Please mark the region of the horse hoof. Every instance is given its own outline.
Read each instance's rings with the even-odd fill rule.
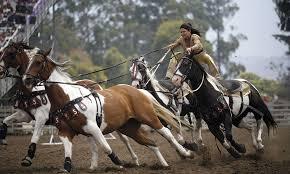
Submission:
[[[99,167],[95,166],[90,166],[89,169],[90,171],[94,171]]]
[[[5,139],[1,139],[0,141],[0,145],[8,145],[7,141]]]
[[[237,145],[233,145],[236,150],[240,153],[246,153],[246,148],[244,144],[235,144]]]
[[[22,158],[21,166],[26,167],[28,167],[32,165],[32,159],[30,157],[26,156],[23,160]]]
[[[235,158],[241,158],[241,154],[238,153],[234,148],[230,147],[230,148],[226,150]]]
[[[198,145],[194,142],[191,143],[185,142],[182,146],[187,149],[193,151],[197,151],[198,149]]]
[[[258,153],[263,154],[264,152],[264,148],[260,148],[256,150],[257,152]]]

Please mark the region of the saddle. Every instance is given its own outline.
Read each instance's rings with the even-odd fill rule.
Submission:
[[[244,81],[236,79],[237,80],[217,80],[219,88],[223,91],[224,95],[229,96],[240,96],[241,92],[244,97],[250,93],[250,88],[249,84],[248,84]]]

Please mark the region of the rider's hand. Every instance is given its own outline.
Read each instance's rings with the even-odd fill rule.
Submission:
[[[188,55],[190,55],[192,50],[190,49],[192,48],[186,48],[186,51]]]

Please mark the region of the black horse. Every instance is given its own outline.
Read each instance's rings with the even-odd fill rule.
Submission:
[[[184,104],[187,103],[186,106],[190,103],[192,103],[195,101],[190,93],[186,98],[182,96],[177,96],[171,92],[176,87],[171,83],[166,83],[166,85],[160,81],[158,81],[150,71],[148,67],[147,63],[144,59],[144,57],[140,57],[132,60],[132,65],[129,70],[131,74],[132,83],[131,85],[135,87],[140,89],[144,89],[151,93],[158,102],[163,106],[169,110],[176,115],[184,116],[193,112],[191,107],[185,107]],[[199,113],[194,113],[196,120],[196,132],[194,133],[192,128],[192,137],[195,142],[191,143],[184,140],[182,136],[178,136],[178,140],[180,144],[181,144],[186,148],[193,151],[197,150],[197,145],[203,145],[201,134],[201,130],[202,126],[201,121],[201,117]],[[188,122],[192,125],[191,115],[188,115]],[[198,134],[197,138],[195,141],[194,134]]]
[[[218,86],[224,86],[222,85],[217,85],[217,81],[214,78],[207,74],[203,67],[193,58],[193,55],[189,55],[182,58],[177,67],[173,80],[176,80],[180,84],[184,81],[189,81],[194,93],[196,94],[198,102],[198,108],[202,114],[205,121],[208,125],[210,131],[223,145],[231,155],[237,158],[241,157],[240,153],[245,153],[246,151],[245,146],[234,141],[232,134],[232,123],[238,127],[243,120],[241,119],[246,116],[248,112],[252,112],[257,120],[263,118],[268,128],[277,126],[272,116],[267,107],[264,103],[255,87],[248,82],[244,81],[243,83],[247,83],[249,87],[249,93],[243,96],[241,91],[241,99],[239,111],[234,114],[233,106],[238,104],[233,102],[233,99],[231,95],[225,96],[225,92],[221,90]],[[242,87],[240,81],[224,81],[223,84],[230,88],[236,85],[236,89]],[[225,137],[220,127],[222,123],[225,130]],[[248,97],[247,104],[243,104],[243,99]],[[231,143],[229,144],[226,140],[227,140]],[[232,91],[234,95],[234,89]]]

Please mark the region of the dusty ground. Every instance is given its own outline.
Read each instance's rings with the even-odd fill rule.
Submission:
[[[257,155],[253,149],[247,132],[243,130],[234,130],[236,138],[240,142],[246,143],[247,152],[242,158],[237,160],[232,158],[226,153],[220,154],[217,148],[213,136],[206,131],[203,131],[204,142],[209,146],[212,158],[211,162],[203,164],[201,158],[197,156],[193,159],[182,160],[163,138],[156,133],[152,133],[152,137],[157,141],[162,153],[167,161],[171,166],[165,169],[159,166],[156,158],[152,152],[145,147],[139,145],[132,141],[131,142],[140,159],[141,167],[132,167],[124,169],[117,169],[105,154],[99,149],[99,167],[96,171],[92,172],[88,170],[90,163],[90,152],[86,140],[83,136],[79,136],[74,139],[73,154],[73,161],[74,169],[73,173],[104,173],[108,174],[113,173],[148,173],[152,174],[175,173],[181,174],[186,173],[206,173],[210,174],[214,173],[229,174],[252,173],[256,174],[265,173],[279,173],[283,174],[290,173],[290,127],[279,128],[275,136],[268,138],[266,131],[264,133],[264,137],[265,151],[263,155]],[[37,173],[44,174],[57,173],[63,165],[64,155],[62,145],[54,146],[48,146],[38,145],[37,149],[36,156],[31,167],[25,168],[20,165],[21,159],[25,156],[30,140],[30,136],[9,136],[8,141],[9,145],[5,147],[0,146],[0,174],[15,173]],[[116,153],[123,160],[127,162],[133,162],[123,143],[117,137],[117,140],[108,140],[110,144]],[[41,137],[41,142],[48,142],[49,136]]]

